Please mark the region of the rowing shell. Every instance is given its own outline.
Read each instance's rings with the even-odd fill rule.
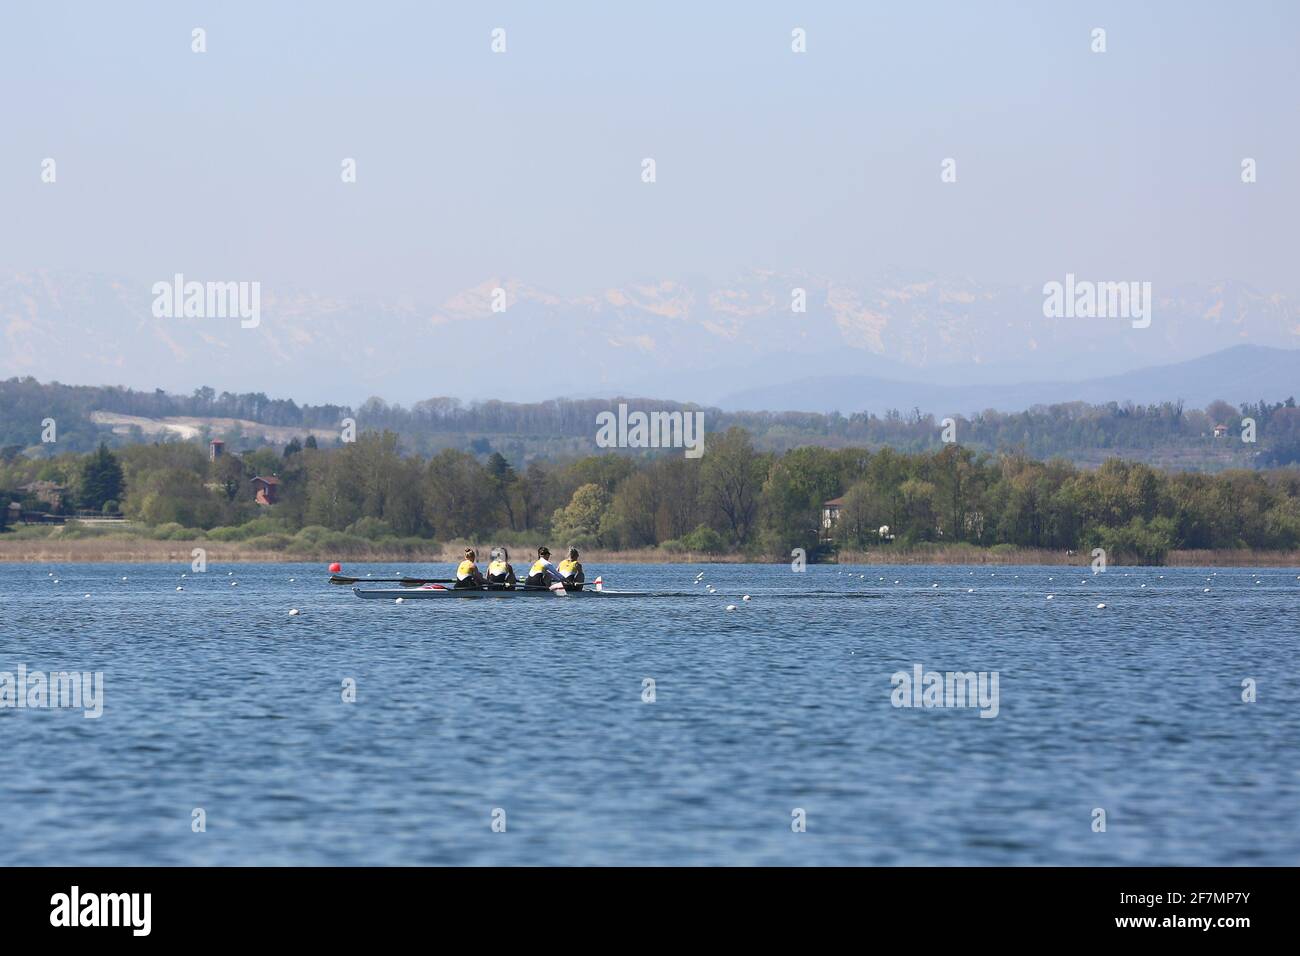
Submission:
[[[552,596],[582,598],[674,596],[667,594],[662,595],[651,592],[621,591],[610,589],[554,592],[546,588],[526,588],[493,590],[468,588],[404,588],[366,589],[355,587],[353,593],[362,599],[393,600],[400,598],[404,600],[454,598],[513,598],[529,596]]]

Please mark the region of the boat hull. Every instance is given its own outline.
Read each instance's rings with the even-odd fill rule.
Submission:
[[[585,598],[629,597],[648,596],[643,592],[596,590],[572,591],[556,593],[546,588],[503,590],[436,588],[398,588],[366,589],[355,587],[352,591],[358,598],[376,600],[395,600],[399,598],[407,600],[478,598],[497,599],[501,598],[510,599],[533,597]]]

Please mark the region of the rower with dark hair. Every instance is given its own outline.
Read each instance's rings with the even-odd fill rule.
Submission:
[[[466,548],[464,552],[464,558],[457,567],[455,583],[453,587],[458,589],[467,588],[480,588],[485,586],[486,582],[481,572],[476,565],[476,552],[470,548]]]
[[[491,559],[488,570],[487,579],[489,587],[505,589],[515,587],[517,580],[513,567],[509,563],[508,552],[505,547],[496,547],[491,550]]]
[[[550,550],[543,546],[538,548],[538,557],[531,567],[525,583],[530,587],[541,587],[548,588],[555,583],[563,584],[564,580],[562,576],[550,562]]]
[[[561,561],[557,568],[563,580],[566,590],[581,591],[585,580],[582,564],[578,561],[579,551],[575,548],[569,548],[567,559]]]

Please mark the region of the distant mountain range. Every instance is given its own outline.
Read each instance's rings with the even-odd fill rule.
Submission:
[[[891,273],[851,280],[754,270],[727,283],[653,279],[566,298],[514,279],[489,279],[437,305],[403,301],[351,301],[262,286],[259,327],[241,329],[239,319],[154,318],[152,282],[82,274],[28,273],[0,280],[0,376],[187,391],[200,381],[228,391],[262,391],[314,401],[359,401],[373,393],[405,404],[436,395],[529,401],[554,397],[650,396],[733,408],[879,410],[889,407],[966,412],[990,406],[1012,409],[1043,401],[1184,399],[1190,403],[1276,399],[1300,390],[1296,385],[1300,343],[1300,306],[1230,281],[1156,292],[1151,327],[1137,330],[1125,319],[1048,319],[1043,316],[1041,287],[988,286],[971,280]],[[807,312],[791,311],[792,290],[806,289]],[[493,290],[505,289],[506,312],[492,312]],[[187,279],[219,281],[238,277],[186,275]]]
[[[1275,402],[1300,395],[1300,350],[1238,345],[1197,359],[1081,381],[1031,382],[1008,384],[935,385],[867,376],[827,376],[740,391],[724,397],[718,405],[725,410],[774,409],[816,412],[910,410],[914,408],[943,417],[948,414],[969,415],[991,409],[1007,412],[1021,411],[1036,406],[1078,401],[1091,404],[1122,403],[1148,404],[1181,400],[1190,408],[1203,408],[1219,398],[1235,405],[1262,400]]]

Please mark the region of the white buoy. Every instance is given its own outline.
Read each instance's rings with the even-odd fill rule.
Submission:
[[[125,582],[128,580],[125,576],[120,579],[124,582]]]
[[[83,597],[87,599],[91,598],[91,594],[90,593],[86,593]]]
[[[742,596],[742,600],[745,601],[749,601],[751,600],[751,596],[747,594]]]
[[[932,588],[936,588],[939,586],[936,582],[935,584],[932,584]]]
[[[53,582],[56,585],[60,583],[60,580],[56,578],[55,578]]]
[[[737,609],[736,605],[727,605],[726,610],[729,611],[734,611]]]
[[[968,589],[967,593],[974,593],[974,589]]]
[[[1100,603],[1096,606],[1097,608],[1098,609],[1105,609],[1107,605],[1104,603]]]
[[[1211,589],[1207,587],[1203,589],[1203,593],[1209,593]]]
[[[300,614],[299,609],[293,608],[288,611],[288,616],[297,616]]]
[[[403,604],[405,600],[405,599],[400,597],[396,599],[395,598],[395,603],[398,604]]]
[[[236,587],[238,583],[239,582],[231,582],[230,586],[232,587]]]
[[[289,583],[294,583],[295,579],[294,578],[290,578],[289,581]]]
[[[181,586],[178,586],[176,589],[177,592],[181,592],[185,589]]]
[[[233,571],[229,571],[231,572],[228,572],[228,576],[233,576]]]
[[[1046,597],[1047,600],[1052,600],[1054,599],[1054,595],[1049,593]]]

